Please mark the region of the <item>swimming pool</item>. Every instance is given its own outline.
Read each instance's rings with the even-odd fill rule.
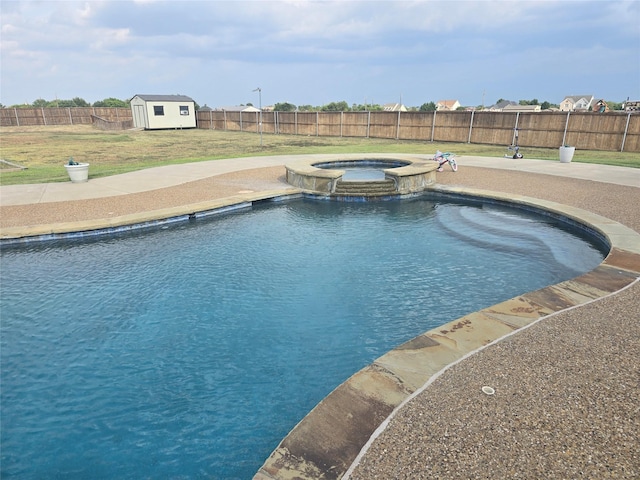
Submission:
[[[403,201],[350,204],[301,200],[257,207],[246,212],[144,233],[5,249],[2,253],[2,477],[38,478],[55,476],[91,478],[192,477],[250,478],[281,439],[314,405],[345,379],[383,353],[422,332],[466,313],[591,269],[603,259],[599,247],[572,232],[557,228],[546,219],[486,205],[444,203],[421,198]]]

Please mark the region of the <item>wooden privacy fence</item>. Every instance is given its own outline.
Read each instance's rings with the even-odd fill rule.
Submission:
[[[124,130],[133,128],[133,119],[114,121],[110,121],[101,117],[94,115],[91,116],[93,126],[98,128],[102,130]]]
[[[601,114],[586,112],[469,112],[463,111],[445,112],[262,112],[262,133],[314,136],[333,136],[379,138],[436,142],[454,142],[499,145],[511,145],[518,134],[518,145],[526,147],[556,148],[562,145],[571,145],[579,149],[611,151],[640,152],[640,114],[629,112],[612,112]],[[260,112],[197,111],[198,128],[259,133]]]
[[[6,108],[0,109],[0,126],[36,126],[59,125],[73,125],[92,124],[92,116],[100,118],[108,122],[123,122],[132,120],[132,114],[131,109],[127,108],[111,107],[62,107],[60,108]]]
[[[464,111],[442,112],[262,112],[262,133],[314,136],[325,136],[379,138],[436,142],[454,142],[497,145],[511,145],[517,132],[519,146],[554,148],[567,144],[585,150],[640,152],[640,112],[577,113],[571,112],[468,112]],[[127,127],[132,119],[130,108],[100,107],[67,107],[63,108],[0,108],[0,126],[74,125],[92,123],[92,117]],[[260,112],[197,111],[198,128],[259,133]]]

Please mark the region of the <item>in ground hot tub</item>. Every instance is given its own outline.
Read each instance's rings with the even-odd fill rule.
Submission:
[[[391,159],[362,159],[358,160],[350,160],[332,161],[316,163],[312,165],[317,168],[329,170],[344,170],[342,177],[342,181],[375,181],[384,180],[386,176],[385,170],[397,168],[411,165],[411,162]]]
[[[286,165],[288,183],[315,195],[340,196],[367,196],[376,195],[388,197],[422,192],[435,183],[435,172],[438,165],[429,160],[411,156],[395,155],[374,156],[370,155],[354,155],[352,156],[331,156],[302,160]],[[366,193],[377,185],[383,186],[383,195]]]

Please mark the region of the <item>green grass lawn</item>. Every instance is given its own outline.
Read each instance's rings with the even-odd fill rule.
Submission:
[[[503,157],[507,146],[428,142],[366,138],[324,137],[264,134],[262,147],[259,134],[199,129],[150,131],[134,130],[110,132],[98,130],[88,125],[80,126],[3,127],[0,133],[0,158],[27,168],[23,170],[14,170],[0,162],[0,185],[56,182],[69,181],[63,165],[73,156],[74,161],[91,163],[90,178],[95,178],[164,165],[227,158],[255,156],[336,153],[400,153],[432,155],[437,150],[450,151],[460,155]],[[640,168],[640,153],[627,153],[577,150],[573,161]],[[558,149],[522,147],[521,152],[528,158],[558,161]]]

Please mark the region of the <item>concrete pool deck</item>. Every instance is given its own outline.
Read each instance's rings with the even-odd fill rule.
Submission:
[[[606,286],[590,277],[581,283],[591,286],[591,300],[569,287],[575,301],[566,305],[566,294],[529,296],[538,306],[542,320],[438,372],[423,390],[418,380],[390,419],[385,420],[393,408],[379,414],[384,426],[350,473],[351,478],[576,478],[637,478],[640,474],[640,462],[637,433],[640,427],[640,289],[636,278],[640,269],[635,243],[612,256],[601,268],[612,282]],[[284,165],[292,157],[260,157],[193,164],[92,180],[85,184],[62,183],[37,186],[0,187],[1,238],[81,228],[144,219],[160,214],[188,212],[215,204],[228,204],[297,191],[284,183]],[[494,192],[511,200],[526,197],[568,206],[625,225],[634,232],[640,231],[640,170],[573,163],[470,157],[459,157],[460,171],[439,173],[436,179],[444,190],[473,193]],[[403,349],[410,352],[417,342],[427,347],[434,339],[427,335]],[[467,323],[451,324],[456,335],[471,329]],[[323,478],[335,478],[336,469],[327,464]],[[523,303],[514,308],[531,317],[531,310]],[[314,443],[324,432],[311,430],[308,436]],[[496,394],[486,396],[480,387],[491,386]],[[287,478],[285,471],[274,473],[273,478]],[[504,312],[494,311],[494,317],[504,317]],[[348,425],[348,417],[336,420]],[[352,450],[359,451],[362,445],[352,445]],[[266,470],[261,478],[272,478]]]

